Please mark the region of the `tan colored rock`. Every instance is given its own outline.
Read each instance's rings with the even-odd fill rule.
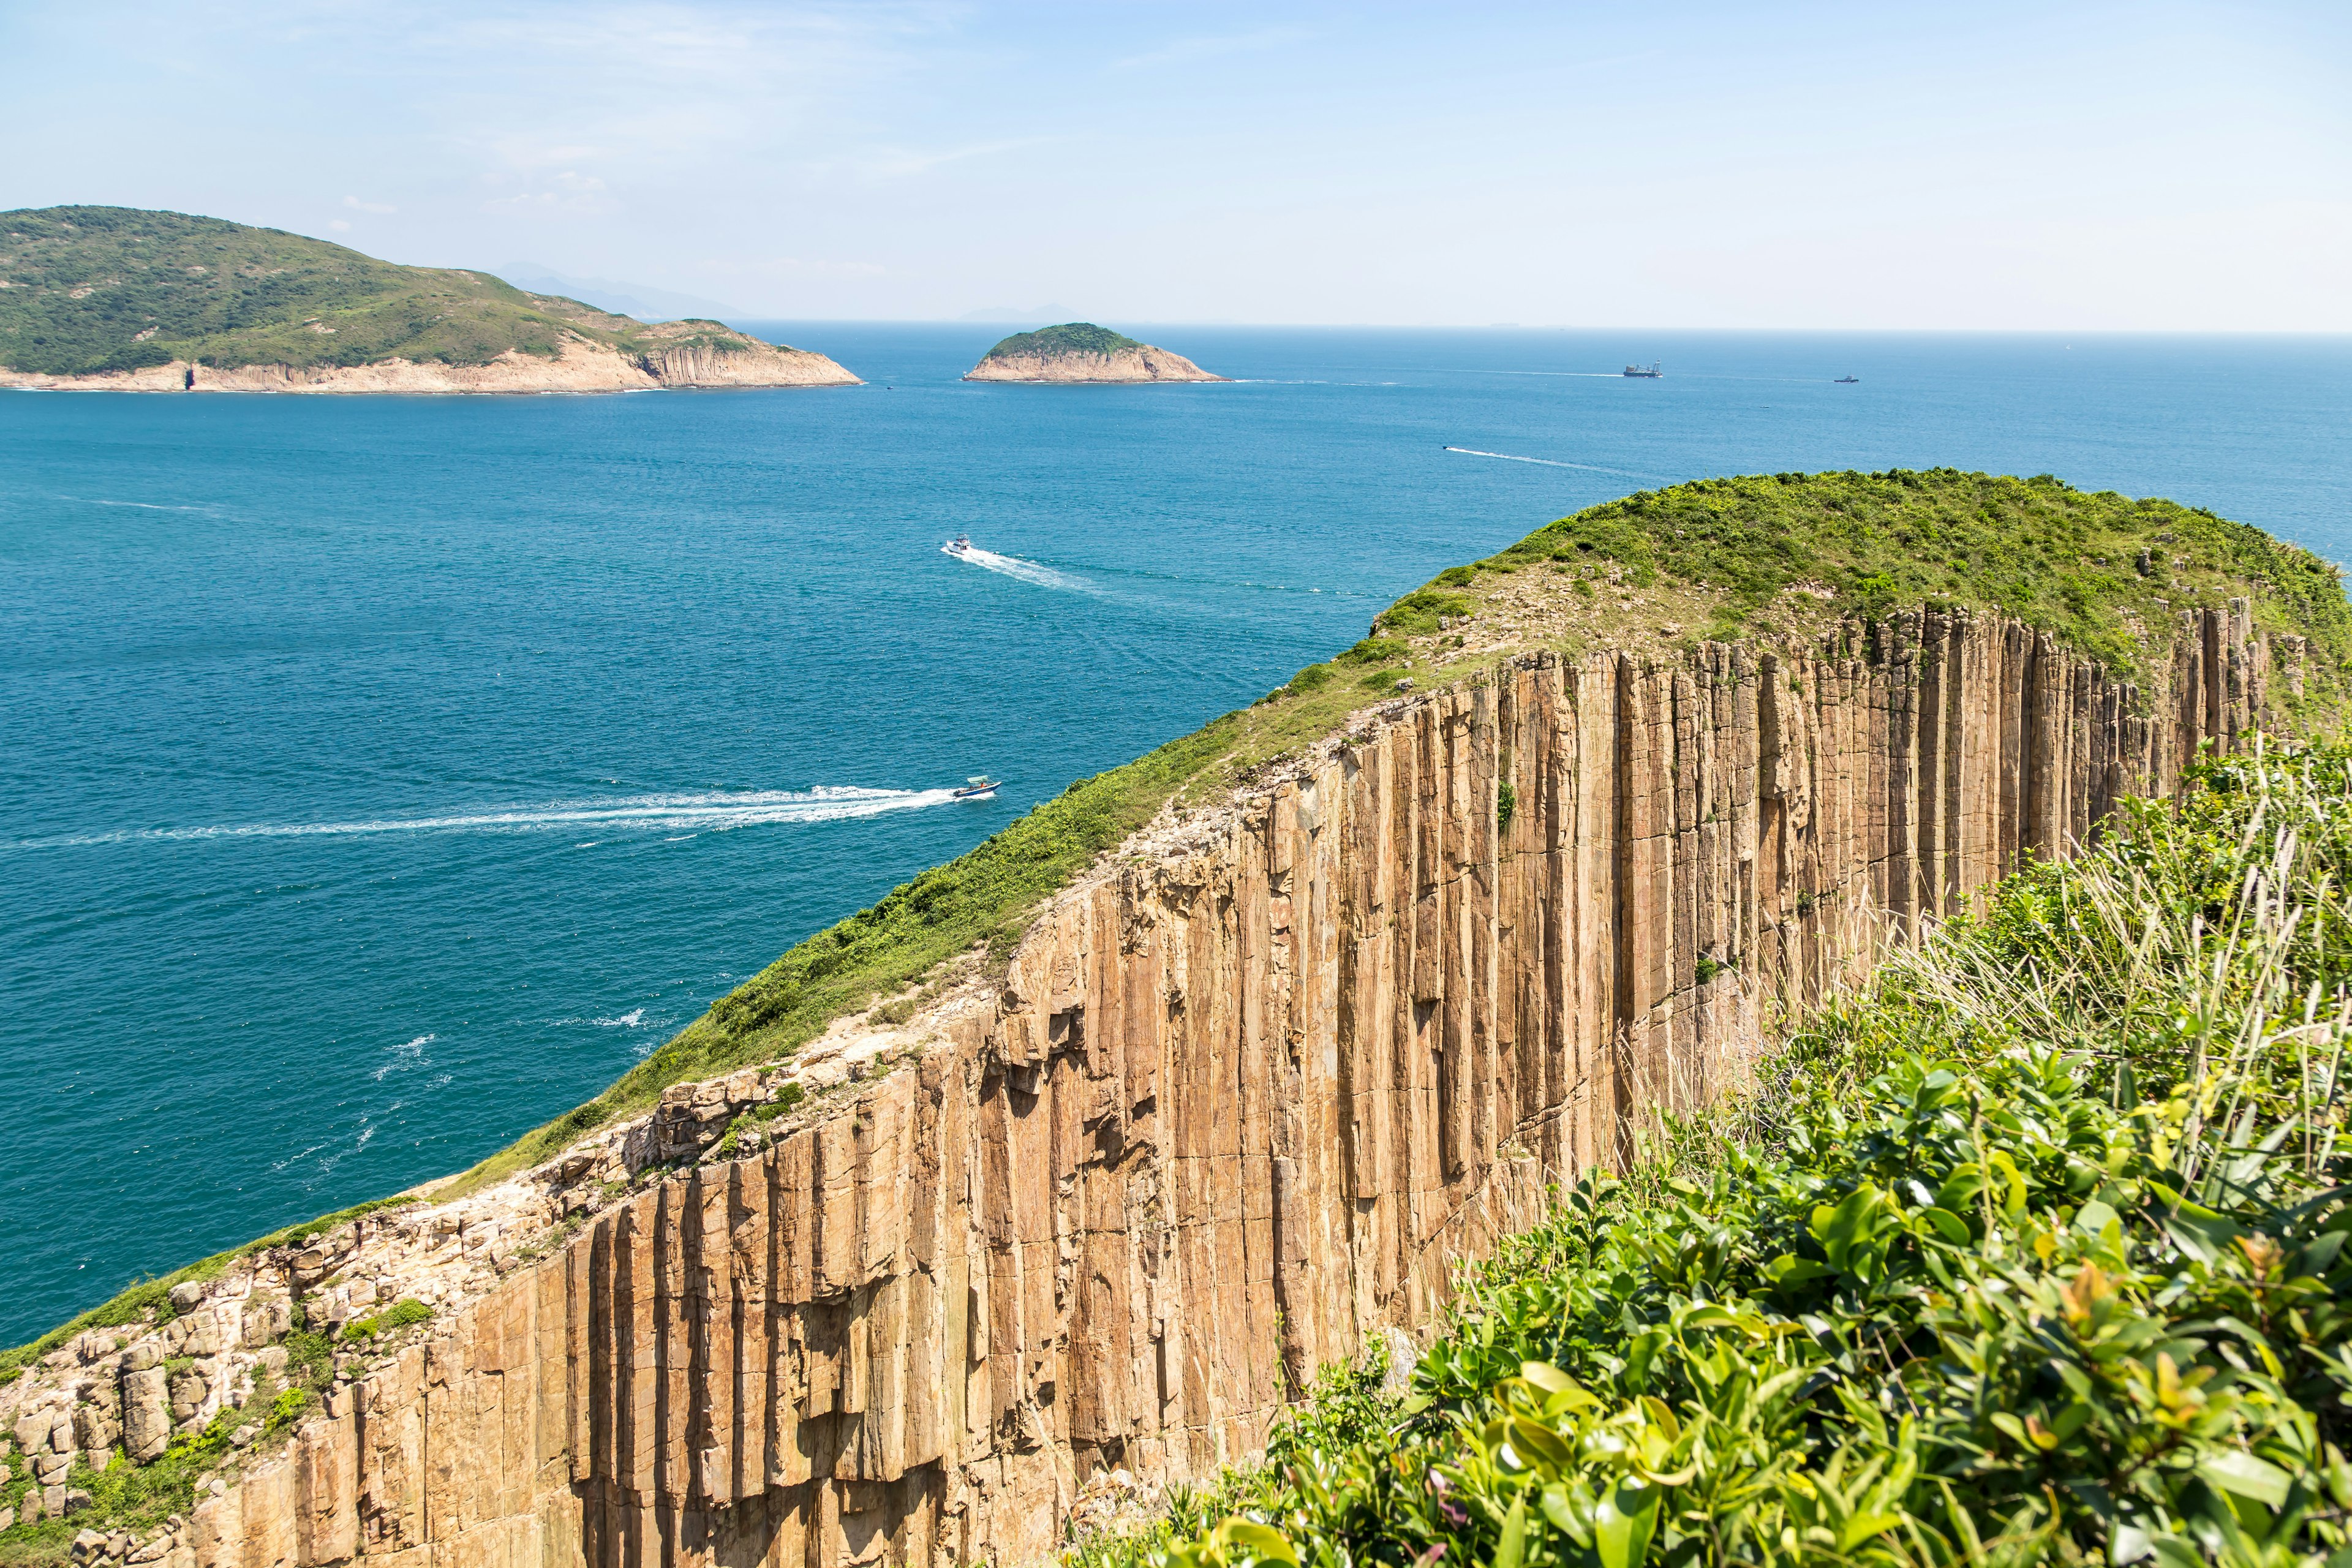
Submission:
[[[1066,384],[1181,382],[1200,383],[1223,382],[1229,379],[1202,370],[1185,357],[1147,343],[1108,353],[1076,353],[991,356],[983,360],[961,379],[970,382],[1062,383]]]
[[[167,1404],[165,1370],[160,1364],[124,1373],[121,1385],[125,1453],[133,1460],[144,1464],[160,1456],[169,1443],[172,1424]]]
[[[0,389],[69,391],[476,394],[597,393],[704,386],[763,387],[861,385],[858,378],[822,353],[765,345],[730,350],[683,346],[632,355],[590,339],[572,336],[554,358],[543,358],[510,350],[483,365],[467,366],[395,359],[355,367],[257,365],[222,369],[180,362],[132,371],[67,376],[0,369]]]

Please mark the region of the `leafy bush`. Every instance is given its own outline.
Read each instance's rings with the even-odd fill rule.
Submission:
[[[344,1325],[341,1335],[346,1342],[363,1342],[371,1339],[428,1321],[434,1313],[429,1305],[414,1299],[403,1299],[383,1313],[351,1321]]]
[[[1288,684],[1293,690],[1302,692],[1313,692],[1328,684],[1332,678],[1332,669],[1328,664],[1315,663],[1305,667],[1294,675]]]
[[[1229,1519],[1138,1552],[1171,1568],[1265,1563],[1559,1565],[2105,1563],[2351,1563],[2352,1469],[2342,1452],[2352,1420],[2352,1207],[2338,1074],[2352,1029],[2352,749],[2331,744],[2204,765],[2181,808],[2140,802],[2083,859],[2033,869],[1998,889],[1983,915],[1891,960],[1867,991],[1815,1014],[1744,1100],[1688,1122],[1663,1121],[1630,1177],[1587,1174],[1535,1230],[1465,1273],[1446,1332],[1422,1359],[1402,1407],[1337,1435],[1293,1420]]]
[[[1424,588],[1402,597],[1374,622],[1381,632],[1410,637],[1438,631],[1443,619],[1470,615],[1475,607],[1470,598]]]

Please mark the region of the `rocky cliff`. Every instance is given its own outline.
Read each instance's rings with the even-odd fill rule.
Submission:
[[[275,1386],[293,1310],[345,1330],[325,1406],[283,1436],[265,1429],[162,1531],[82,1536],[82,1558],[208,1568],[321,1565],[806,1564],[1032,1560],[1048,1551],[1080,1481],[1111,1463],[1183,1477],[1250,1454],[1287,1391],[1377,1331],[1413,1328],[1443,1302],[1451,1264],[1531,1216],[1549,1179],[1621,1156],[1655,1115],[1737,1082],[1775,1021],[2029,855],[2065,853],[2126,791],[2168,791],[2200,744],[2231,745],[2300,689],[2302,643],[2257,631],[2244,604],[2180,615],[2165,660],[2139,688],[2013,620],[1922,611],[1780,646],[1706,644],[1684,654],[1525,654],[1444,689],[1387,700],[1209,809],[1171,810],[1046,906],[1001,970],[974,965],[903,1023],[847,1023],[783,1064],[671,1089],[654,1114],[597,1134],[519,1178],[450,1204],[393,1208],[252,1256],[175,1291],[170,1324],[81,1332],[0,1396],[38,1482],[27,1508],[58,1509],[75,1453],[124,1441],[131,1459]],[[387,1331],[382,1303],[399,1300],[430,1320]]]
[[[260,392],[327,394],[593,393],[722,386],[822,386],[863,384],[858,378],[826,356],[808,351],[773,346],[730,332],[737,341],[642,345],[625,350],[584,337],[567,337],[553,355],[542,356],[509,350],[481,364],[463,364],[395,358],[358,365],[260,363],[223,368],[181,361],[132,370],[61,375],[0,370],[0,387],[28,390],[170,392]]]

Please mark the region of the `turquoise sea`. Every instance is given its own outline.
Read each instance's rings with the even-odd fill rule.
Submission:
[[[1235,384],[1130,388],[966,386],[956,379],[1003,329],[751,322],[763,334],[828,352],[870,381],[864,389],[521,399],[0,395],[0,1344],[24,1339],[123,1285],[274,1227],[460,1167],[585,1098],[788,944],[974,843],[1038,800],[1240,704],[1347,643],[1396,595],[1580,506],[1674,479],[1757,470],[1957,464],[2203,504],[2338,557],[2352,552],[2352,341],[1128,328],[1238,379]],[[945,804],[941,788],[985,769],[1011,782],[993,804]],[[998,560],[977,567],[939,552],[961,531]],[[1627,381],[1618,367],[1656,358],[1663,380]]]

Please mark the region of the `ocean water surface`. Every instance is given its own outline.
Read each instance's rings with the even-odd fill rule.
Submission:
[[[870,381],[861,389],[536,398],[352,398],[5,395],[0,405],[0,1055],[12,1069],[0,1103],[0,1344],[23,1340],[122,1286],[274,1227],[458,1168],[589,1096],[789,944],[977,841],[1041,799],[1236,706],[1351,641],[1395,595],[1580,506],[1679,479],[1759,470],[1957,464],[2201,503],[2339,558],[2352,549],[2352,341],[1132,328],[1237,380],[1234,384],[1130,388],[967,386],[957,379],[1002,329],[750,322],[764,334],[829,353]],[[945,788],[982,769],[1010,781],[994,803],[951,804]],[[987,552],[977,564],[939,552],[958,532]],[[1633,359],[1665,363],[1657,382],[1615,374]]]

